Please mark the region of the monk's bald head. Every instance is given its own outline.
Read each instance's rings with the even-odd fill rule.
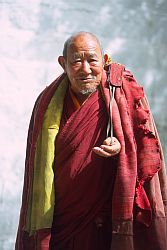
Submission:
[[[70,48],[72,44],[80,43],[81,44],[85,39],[91,42],[92,41],[96,43],[97,43],[97,47],[98,45],[101,51],[101,55],[102,53],[102,48],[100,43],[97,37],[93,34],[89,32],[82,31],[80,32],[74,33],[73,35],[68,38],[64,44],[63,55],[66,61],[67,59],[68,51]]]
[[[63,56],[59,56],[58,60],[60,64],[64,70],[64,73],[66,73],[70,83],[71,88],[78,98],[83,101],[92,93],[96,91],[102,79],[103,63],[101,48],[100,44],[97,38],[93,34],[86,32],[80,32],[71,36],[65,43],[64,47]]]

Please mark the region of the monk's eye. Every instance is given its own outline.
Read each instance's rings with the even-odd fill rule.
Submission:
[[[89,63],[93,65],[98,63],[98,60],[93,58],[89,60]]]
[[[73,62],[74,65],[77,65],[81,63],[81,60],[79,59],[75,60]]]

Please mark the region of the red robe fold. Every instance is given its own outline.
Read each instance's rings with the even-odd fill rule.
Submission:
[[[63,117],[70,117],[62,123],[56,141],[55,174],[55,179],[56,201],[51,240],[52,249],[66,249],[65,247],[69,239],[73,239],[75,235],[79,234],[80,236],[87,231],[90,225],[94,224],[98,216],[102,221],[104,216],[111,220],[111,206],[112,194],[115,171],[116,171],[116,159],[112,158],[106,158],[104,159],[95,154],[91,149],[95,146],[99,146],[106,137],[106,130],[108,119],[108,115],[106,111],[105,103],[99,90],[91,95],[85,103],[80,108],[69,115],[72,109],[68,96],[66,96],[64,106]],[[87,244],[88,246],[92,246],[92,242],[96,243],[97,239],[91,238]],[[82,243],[81,244],[80,249],[85,249]],[[104,249],[110,250],[110,246],[108,242],[108,248]],[[100,246],[96,250],[105,248]],[[110,235],[110,244],[111,242],[111,233]],[[95,227],[94,232],[98,229]],[[76,249],[75,247],[71,249]]]

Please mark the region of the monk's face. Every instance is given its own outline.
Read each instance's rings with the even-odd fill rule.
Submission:
[[[96,90],[101,81],[102,75],[103,64],[102,61],[102,54],[100,46],[98,42],[92,37],[88,35],[81,35],[77,37],[76,37],[69,46],[67,50],[67,58],[65,61],[65,71],[67,74],[70,81],[72,90],[77,94],[88,95]]]

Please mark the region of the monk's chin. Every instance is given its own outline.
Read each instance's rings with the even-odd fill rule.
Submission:
[[[91,88],[89,89],[84,89],[80,90],[80,94],[85,95],[89,95],[93,93],[98,89],[96,88]]]

